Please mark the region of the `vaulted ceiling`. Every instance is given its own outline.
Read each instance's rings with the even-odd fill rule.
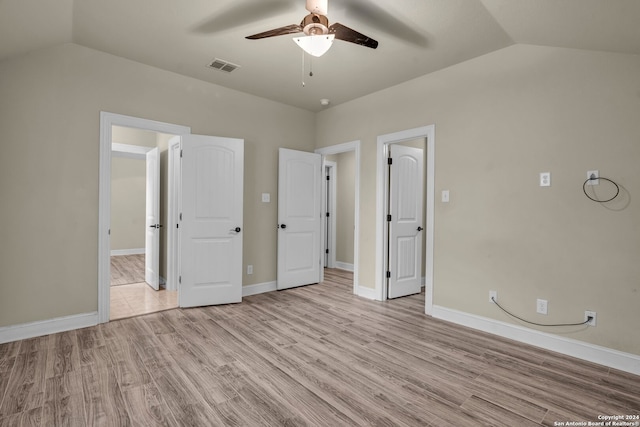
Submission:
[[[293,35],[248,41],[245,36],[287,25],[299,23],[307,13],[304,0],[0,0],[0,61],[57,44],[71,42],[170,71],[313,111],[322,110],[320,99],[325,98],[335,105],[516,43],[606,51],[640,55],[640,0],[329,0],[329,23],[340,22],[379,41],[379,47],[374,50],[338,40],[323,57],[310,59],[292,40]],[[230,74],[206,67],[216,57],[241,66]]]

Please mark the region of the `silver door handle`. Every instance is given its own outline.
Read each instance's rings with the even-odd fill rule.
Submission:
[[[229,230],[232,232],[236,232],[237,233],[241,232],[241,228],[240,227],[236,227]]]

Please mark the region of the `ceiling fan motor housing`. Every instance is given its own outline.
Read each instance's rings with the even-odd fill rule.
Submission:
[[[301,27],[303,28],[303,32],[307,35],[319,35],[328,34],[329,30],[328,19],[326,16],[312,13],[305,17],[301,23]]]

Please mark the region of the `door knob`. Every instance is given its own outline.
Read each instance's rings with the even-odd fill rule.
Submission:
[[[417,231],[419,231],[419,232],[423,230],[424,229],[420,226],[418,226]]]
[[[286,224],[282,224],[278,226],[281,227],[279,228],[286,229],[287,225],[286,227]]]
[[[241,229],[240,227],[236,227],[230,230],[231,231],[238,233],[242,230]]]
[[[150,228],[154,228],[158,229],[162,227],[162,225],[160,224],[154,224],[149,226]]]

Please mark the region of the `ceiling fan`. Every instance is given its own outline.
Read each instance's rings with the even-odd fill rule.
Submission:
[[[306,8],[310,13],[304,17],[301,23],[285,26],[245,37],[252,40],[290,34],[303,33],[307,36],[294,38],[295,42],[306,51],[312,55],[316,56],[320,56],[328,50],[332,43],[334,38],[374,49],[378,47],[378,42],[371,38],[339,23],[335,23],[329,26],[329,21],[327,15],[328,0],[306,0]]]

